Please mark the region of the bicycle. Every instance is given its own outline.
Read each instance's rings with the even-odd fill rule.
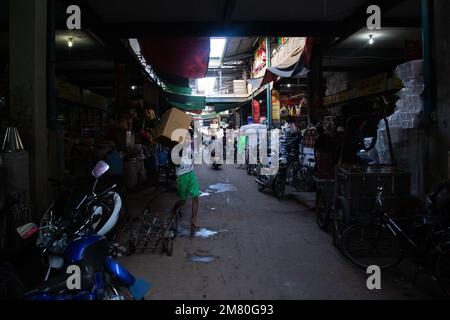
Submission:
[[[418,260],[418,270],[425,271],[433,276],[441,286],[446,294],[450,296],[450,231],[449,224],[439,217],[428,212],[419,216],[420,219],[412,234],[405,232],[402,228],[386,210],[383,192],[384,186],[378,186],[375,201],[375,207],[369,216],[361,219],[356,219],[355,223],[346,228],[342,235],[342,250],[345,256],[360,267],[365,268],[371,265],[376,265],[383,269],[393,268],[402,261],[405,252],[402,241],[406,241]]]
[[[303,160],[301,157],[299,161],[294,161],[289,164],[287,176],[287,183],[296,189],[296,191],[304,191],[308,192],[310,191],[314,191],[316,186],[316,176],[314,170],[314,164],[315,160],[312,158],[307,159],[308,165],[303,164]]]

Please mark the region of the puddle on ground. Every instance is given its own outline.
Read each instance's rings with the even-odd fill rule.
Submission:
[[[205,228],[201,228],[195,232],[195,237],[202,238],[208,238],[218,234],[218,231],[210,230]],[[190,229],[182,227],[183,226],[178,226],[177,232],[177,236],[182,237],[190,237]]]
[[[207,192],[201,192],[201,193],[199,197],[209,196],[211,194]]]
[[[230,184],[222,183],[217,183],[212,185],[211,184],[208,188],[209,190],[213,190],[216,193],[221,193],[226,192],[237,191],[237,189],[234,185]]]
[[[207,263],[208,263],[212,262],[215,258],[214,256],[206,255],[205,256],[201,255],[188,254],[187,259],[190,262]]]
[[[200,228],[202,229],[197,230],[195,234],[196,237],[207,238],[216,235],[218,233],[217,231],[209,230],[205,228]]]

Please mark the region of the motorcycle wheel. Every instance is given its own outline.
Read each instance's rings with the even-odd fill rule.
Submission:
[[[124,244],[124,245],[126,249],[126,255],[128,256],[133,254],[136,252],[136,248],[139,246],[140,242],[139,237],[140,239],[140,230],[143,223],[142,219],[140,218],[134,218],[129,224],[127,228],[128,228],[128,232],[127,239]]]
[[[257,182],[257,190],[261,192],[265,189],[265,185]]]
[[[173,252],[173,239],[167,238],[169,239],[165,239],[163,243],[163,252],[165,252],[168,256],[172,256]]]
[[[105,292],[105,300],[135,300],[133,296],[130,292],[128,288],[114,284],[109,287]]]
[[[450,248],[448,248],[443,250],[439,255],[437,259],[436,258],[435,272],[437,276],[437,280],[439,285],[442,289],[446,297],[450,297]]]
[[[284,186],[285,182],[283,178],[279,176],[278,175],[275,179],[273,186],[274,186],[274,193],[278,200],[279,200],[283,197],[284,193]]]

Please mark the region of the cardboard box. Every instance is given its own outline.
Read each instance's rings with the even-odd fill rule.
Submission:
[[[190,125],[192,121],[192,117],[188,115],[184,112],[176,108],[171,108],[163,114],[161,119],[156,128],[156,140],[162,144],[166,145],[171,146],[178,143],[178,141],[172,141],[171,137],[173,132],[177,129],[184,129],[188,130]]]

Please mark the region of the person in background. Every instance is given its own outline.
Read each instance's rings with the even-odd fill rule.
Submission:
[[[334,168],[335,148],[332,139],[329,135],[325,133],[324,127],[322,125],[318,125],[316,128],[318,136],[315,140],[315,144],[314,151],[318,172],[318,177],[322,179],[334,179]]]
[[[192,206],[191,229],[190,227],[191,236],[194,236],[197,229],[197,216],[199,204],[199,199],[200,194],[197,176],[194,171],[191,142],[193,138],[193,132],[191,129],[184,140],[184,144],[183,148],[180,152],[181,161],[180,164],[175,166],[177,179],[177,191],[178,199],[172,210],[174,214],[183,206],[188,198],[192,198]]]
[[[222,127],[222,145],[223,151],[222,156],[223,154],[223,160],[225,164],[226,158],[226,149],[227,141],[226,128],[224,127]]]

